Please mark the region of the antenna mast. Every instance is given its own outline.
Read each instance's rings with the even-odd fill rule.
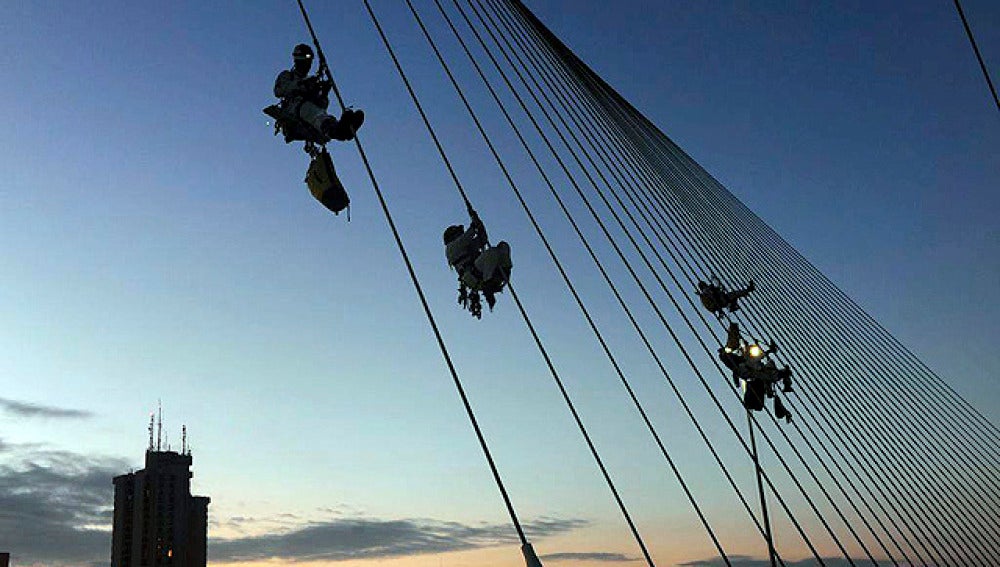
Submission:
[[[181,454],[183,455],[187,453],[187,438],[186,425],[182,425],[182,449]]]
[[[161,451],[162,429],[162,405],[160,400],[158,398],[158,413],[157,434],[156,451]]]
[[[147,451],[152,451],[154,447],[154,440],[153,436],[154,426],[155,414],[151,412],[149,424],[148,429],[149,440],[148,447]]]

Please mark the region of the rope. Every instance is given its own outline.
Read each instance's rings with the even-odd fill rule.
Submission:
[[[655,303],[649,295],[649,294],[642,282],[631,267],[629,262],[624,256],[613,239],[607,231],[599,217],[593,209],[588,200],[580,190],[579,186],[573,180],[571,175],[568,170],[566,170],[559,159],[556,153],[557,161],[560,161],[561,167],[563,167],[581,198],[587,206],[589,210],[592,214],[605,235],[629,270],[629,271],[653,308],[657,315],[674,338],[677,345],[687,358],[693,369],[698,372],[697,368],[690,359],[690,357],[685,351],[683,346],[677,338],[661,313]],[[505,53],[505,57],[508,63],[508,66],[512,68],[519,78],[531,96],[540,107],[542,105],[534,94],[537,92],[541,93],[541,96],[551,103],[545,93],[545,90],[535,82],[535,88],[529,87],[520,70],[528,68],[520,58],[515,53],[515,57],[519,60],[516,64],[510,60],[510,56],[506,54],[506,52],[500,42],[490,28],[490,26],[486,26],[490,34],[500,47],[501,51]],[[543,112],[543,114],[553,127],[563,143],[567,146],[579,166],[592,185],[597,189],[595,182],[577,156],[575,152],[562,135],[561,131],[558,129],[552,121],[551,116],[547,113]],[[810,503],[825,526],[826,524],[825,520],[812,503],[807,493],[803,490],[801,490],[801,485],[799,485],[800,489],[805,497]],[[626,229],[626,234],[640,253],[649,268],[652,270],[652,266],[648,262],[641,250],[631,237],[631,236]],[[827,527],[828,531],[835,541],[838,541],[836,535],[830,530],[828,524]],[[792,474],[794,481],[798,484],[798,480],[794,478],[794,474]],[[555,154],[555,150],[549,146],[551,151]],[[616,217],[616,219],[621,225],[621,220]],[[545,140],[544,133],[540,132]],[[846,551],[844,551],[845,557],[847,556]],[[604,203],[610,207],[606,201]],[[782,458],[778,454],[779,459]],[[570,135],[573,135],[570,130]],[[788,471],[791,474],[790,468]],[[842,546],[839,547],[843,550]],[[481,20],[482,16],[480,16]]]
[[[579,121],[574,118],[574,123],[577,128],[577,129],[586,130],[585,121],[579,120],[581,121]],[[622,206],[625,211],[629,216],[631,220],[632,220],[634,224],[635,222],[634,218],[632,218],[630,213],[628,213],[627,209],[625,209],[623,204],[621,202],[620,198],[618,198],[616,194],[615,196],[618,201],[620,206]],[[547,80],[546,81],[546,82],[549,86],[550,89],[555,90],[551,85],[553,84]],[[828,472],[830,471],[822,461],[820,461],[821,463]],[[818,454],[815,451],[810,444],[811,449],[818,458]],[[609,167],[610,170],[610,166],[602,157],[602,161],[604,161],[605,165]],[[863,548],[865,547],[863,541],[862,543],[859,538],[859,542]],[[842,514],[839,514],[839,510],[838,513],[845,522],[846,524],[846,519],[844,519]],[[663,264],[665,269],[666,268],[669,272],[669,267],[668,267],[664,264]],[[836,509],[836,504],[831,501],[831,505],[832,503]],[[612,174],[614,173],[614,169],[611,169]],[[794,425],[797,429],[797,425],[793,423],[793,427]],[[647,244],[649,244],[648,238],[647,240],[646,238]],[[564,109],[566,106],[565,101],[564,103]],[[527,51],[527,49],[521,48],[525,51]],[[850,525],[848,522],[848,526],[850,530]],[[670,251],[670,249],[668,246],[667,250]],[[869,552],[869,557],[871,557],[871,555]],[[628,191],[626,188],[626,192],[628,193]],[[662,264],[662,257],[661,259],[660,258]],[[808,439],[807,441],[806,439],[807,443],[808,445]],[[676,284],[676,278],[674,281],[675,281]],[[853,506],[853,502],[851,502],[852,504]],[[619,182],[621,182],[620,179]],[[641,231],[640,234],[642,234]],[[834,480],[836,480],[835,477]],[[593,143],[592,141],[591,144]],[[613,187],[612,190],[613,192]]]
[[[919,562],[939,564],[997,564],[1000,524],[994,510],[1000,503],[998,478],[974,463],[1000,463],[1000,430],[924,364],[582,62],[524,7],[520,0],[468,0],[469,7],[539,111],[530,108],[458,1],[453,3],[660,322],[754,464],[764,520],[762,526],[602,262],[442,6],[435,0],[438,8],[679,402],[708,448],[775,557],[766,507],[765,482],[820,565],[824,561],[758,460],[754,426],[849,564],[855,563],[835,531],[753,413],[747,411],[750,445],[745,441],[654,298],[629,258],[633,249],[724,379],[727,374],[701,335],[720,344],[710,323],[686,290],[708,274],[717,273],[729,281],[753,278],[765,283],[734,318],[753,336],[782,336],[783,351],[775,357],[795,367],[798,390],[782,399],[798,418],[789,428],[799,436],[794,441],[769,413],[765,413],[851,535],[874,565],[876,558],[796,445],[801,441],[892,563],[898,564],[883,535],[906,563],[913,563],[904,544]],[[411,1],[407,5],[490,150],[630,398],[723,560],[730,564],[722,546],[572,282]],[[356,144],[413,283],[523,545],[527,542],[361,143]],[[649,566],[653,561],[516,290],[508,286],[513,299]],[[475,215],[472,204],[368,0],[363,2],[470,215]],[[585,193],[581,174],[632,246],[627,255]],[[696,328],[660,274],[666,273],[701,322]],[[973,422],[964,428],[937,415],[944,406],[970,415]],[[998,107],[1000,103],[958,1],[954,1]],[[325,61],[302,1],[297,0],[324,67]],[[558,150],[536,117],[538,113],[562,145]],[[345,107],[329,69],[325,68],[341,106]],[[840,403],[861,390],[869,395]],[[562,159],[567,151],[578,174]],[[828,329],[830,336],[816,335],[816,328]],[[660,251],[671,258],[680,279]],[[738,402],[740,393],[725,380]]]
[[[995,88],[981,54],[965,15],[959,0],[954,0],[954,4],[959,15],[974,52],[998,110],[1000,110],[1000,99]]]
[[[445,342],[434,317],[388,206],[359,137],[355,135],[355,143],[394,239],[439,347],[480,445],[522,545],[528,544],[523,530],[489,449],[470,402],[451,358]],[[333,91],[342,110],[347,108],[331,72],[328,67],[328,72]],[[301,0],[297,0],[311,34],[316,37],[309,19]]]
[[[653,560],[632,518],[596,448],[565,387],[546,349],[512,285],[508,281],[508,287],[522,317],[565,401],[621,511],[648,565],[655,567]],[[395,66],[397,71],[435,144],[441,157],[467,206],[471,208],[470,201],[441,144],[418,98],[377,18],[368,1],[364,0],[366,8]]]

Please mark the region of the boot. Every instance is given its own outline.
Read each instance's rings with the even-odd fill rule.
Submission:
[[[322,124],[321,132],[327,137],[334,140],[345,141],[349,140],[346,132],[343,126],[343,122],[329,116]]]
[[[328,137],[341,141],[349,141],[354,139],[356,133],[363,123],[365,116],[363,111],[347,108],[342,113],[341,117],[337,122],[335,131]]]
[[[791,414],[783,404],[779,398],[775,398],[774,405],[774,414],[776,419],[786,419],[787,422],[791,423]]]
[[[346,109],[345,113],[347,122],[353,132],[357,132],[363,124],[365,119],[365,114],[363,110],[351,109]]]

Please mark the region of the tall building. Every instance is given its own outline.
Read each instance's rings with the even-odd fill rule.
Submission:
[[[207,562],[207,512],[210,499],[204,496],[192,496],[190,490],[192,456],[185,443],[180,453],[162,449],[158,434],[155,447],[152,442],[152,421],[150,427],[150,446],[145,453],[145,469],[114,477],[113,481],[115,489],[111,567],[150,567],[154,566],[205,567]]]

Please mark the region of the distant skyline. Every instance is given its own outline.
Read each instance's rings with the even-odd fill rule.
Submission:
[[[314,203],[302,181],[308,157],[273,136],[260,109],[271,103],[274,76],[289,65],[292,46],[309,38],[294,3],[78,3],[50,1],[11,4],[0,24],[0,71],[10,86],[0,98],[0,111],[12,124],[0,132],[0,498],[0,548],[18,565],[109,564],[112,477],[142,465],[149,415],[163,399],[164,429],[176,449],[185,423],[194,460],[193,492],[211,495],[209,562],[256,565],[269,555],[307,565],[415,567],[523,565],[513,532],[353,145],[331,144],[334,162],[352,198],[351,222]],[[1000,227],[994,207],[1000,185],[1000,120],[952,3],[923,1],[893,5],[788,3],[525,0],[528,7],[605,79],[985,415],[1000,424],[1000,354],[993,343],[1000,330]],[[446,225],[467,221],[463,207],[360,2],[306,3],[346,100],[368,113],[361,135],[511,494],[543,561],[556,565],[634,564],[640,556],[508,296],[477,322],[455,304],[455,277],[445,263],[439,235]],[[505,188],[404,5],[377,1],[375,7],[495,238],[510,241],[516,282],[660,565],[711,565],[716,552],[592,343],[543,250]],[[746,516],[736,515],[717,469],[661,383],[647,380],[639,347],[622,332],[610,338],[638,374],[640,392],[730,554],[744,566],[766,552]],[[612,305],[584,254],[558,221],[554,206],[538,197],[540,216],[600,315]],[[965,0],[963,5],[994,78],[1000,75],[1000,4]],[[775,527],[790,564],[808,553],[782,521]],[[752,470],[728,439],[722,450],[752,495]],[[438,33],[445,34],[432,2],[414,2]],[[695,412],[714,411],[690,388]],[[720,419],[712,415],[709,430],[725,441]],[[821,552],[836,556],[834,545],[823,539]]]

